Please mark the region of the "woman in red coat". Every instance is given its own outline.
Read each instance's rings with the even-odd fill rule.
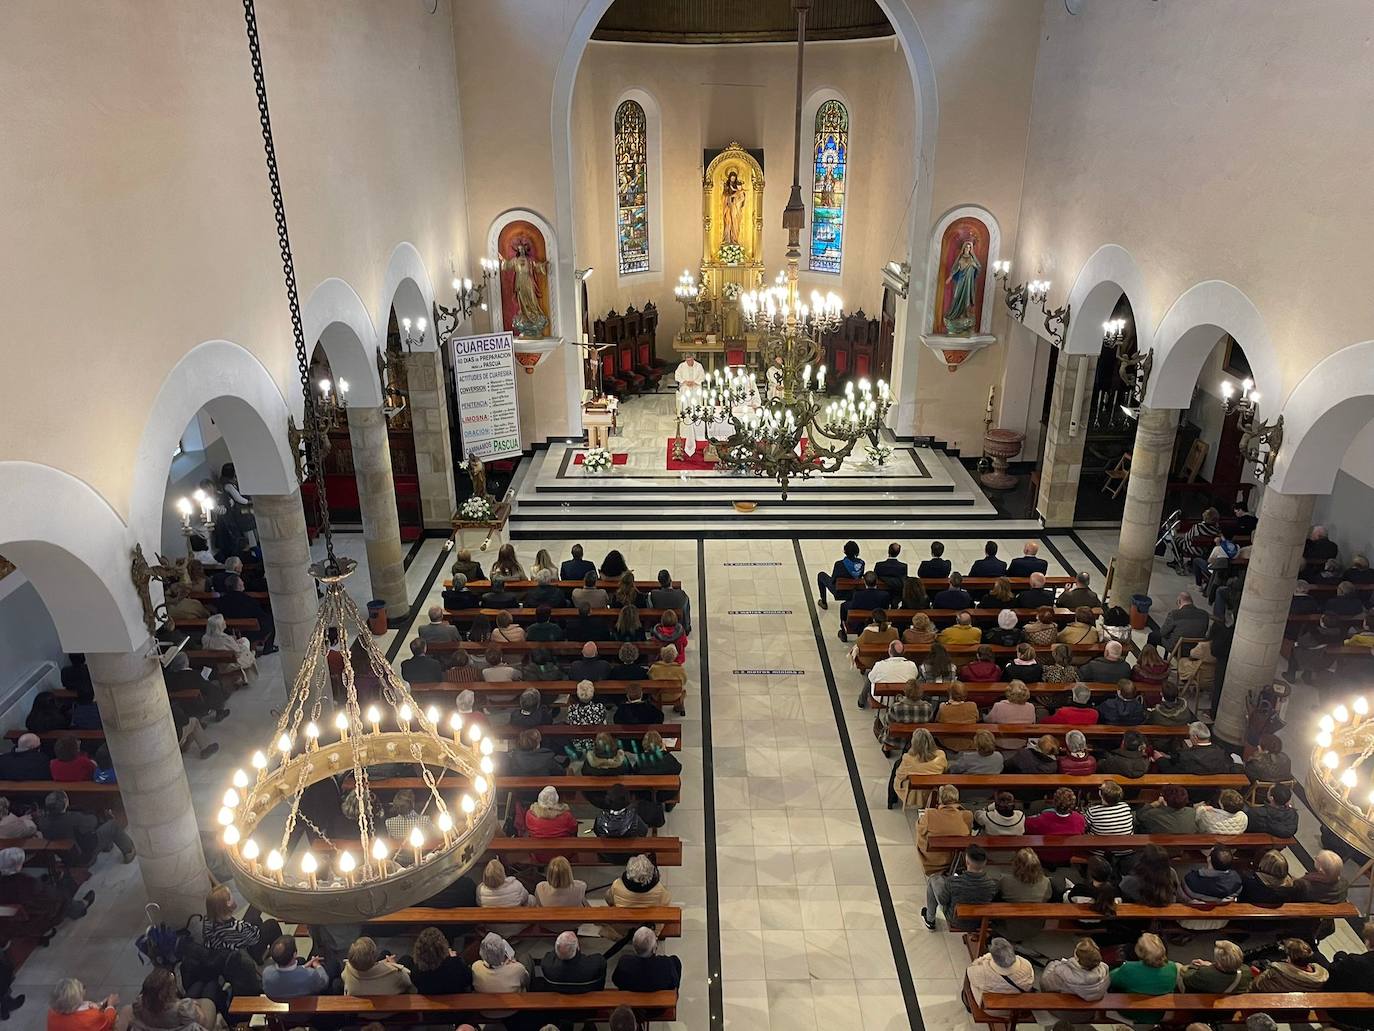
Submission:
[[[561,803],[556,788],[549,784],[541,790],[535,803],[525,813],[525,836],[538,839],[577,837],[578,824],[568,805]],[[546,863],[558,853],[539,853],[534,855],[535,862]]]
[[[987,645],[980,645],[977,649],[975,659],[958,670],[959,679],[964,682],[987,683],[1001,682],[1002,670],[995,661],[991,647]]]
[[[1136,663],[1132,670],[1131,678],[1134,682],[1153,685],[1162,684],[1168,677],[1170,670],[1169,662],[1161,656],[1156,646],[1147,643],[1141,650]]]
[[[1070,730],[1065,737],[1066,751],[1058,757],[1057,773],[1065,775],[1090,775],[1096,772],[1097,764],[1096,758],[1088,751],[1086,736],[1080,730]]]

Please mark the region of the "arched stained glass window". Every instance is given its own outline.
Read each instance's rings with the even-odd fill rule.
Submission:
[[[635,100],[626,100],[617,107],[614,124],[614,139],[616,174],[618,267],[620,275],[648,271],[650,267],[649,257],[647,127],[645,111]]]
[[[821,104],[815,117],[812,221],[811,244],[809,268],[814,271],[838,274],[841,270],[847,173],[849,119],[847,109],[840,101],[832,99]]]

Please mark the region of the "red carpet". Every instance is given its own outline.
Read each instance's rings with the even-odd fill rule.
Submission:
[[[612,453],[612,466],[622,466],[627,464],[628,460],[628,453]],[[585,452],[580,451],[574,454],[573,464],[578,465],[583,464]]]
[[[680,460],[676,459],[673,454],[675,442],[682,438],[669,437],[666,444],[666,467],[668,471],[700,471],[713,470],[717,468],[717,463],[707,462],[703,458],[708,441],[698,441],[696,453],[690,457],[686,455]],[[802,447],[807,444],[806,438],[802,438]]]

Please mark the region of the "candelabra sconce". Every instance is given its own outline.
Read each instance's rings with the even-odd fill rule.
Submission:
[[[674,289],[675,299],[684,306],[684,326],[691,332],[701,332],[703,328],[703,312],[701,304],[701,290],[696,278],[689,270],[684,270]]]
[[[320,395],[316,405],[322,427],[326,433],[346,426],[347,398],[349,387],[348,381],[340,377],[336,383],[326,378],[320,380],[317,385]]]
[[[408,352],[413,352],[415,348],[423,345],[428,327],[428,320],[423,316],[413,321],[409,317],[401,319],[402,339]],[[379,369],[382,367],[379,360]]]
[[[1238,413],[1238,427],[1242,434],[1239,447],[1243,459],[1251,463],[1254,475],[1266,484],[1271,481],[1277,456],[1282,444],[1284,419],[1281,414],[1272,424],[1258,422],[1259,393],[1253,389],[1253,381],[1247,378],[1243,382],[1240,396],[1236,396],[1234,386],[1228,381],[1222,381],[1223,408],[1226,414]]]
[[[1048,336],[1056,346],[1063,347],[1070,317],[1070,308],[1068,304],[1050,311],[1046,304],[1047,297],[1052,285],[1052,281],[1033,280],[1027,285],[1029,302],[1038,305],[1044,318],[1044,327]]]
[[[1009,260],[999,260],[993,262],[993,275],[995,280],[999,282],[1004,292],[1004,301],[1011,316],[1018,321],[1023,321],[1027,303],[1028,288],[1024,283],[1014,286],[1010,286],[1010,270],[1011,264]]]
[[[175,504],[181,519],[180,529],[185,539],[188,557],[192,557],[196,550],[192,545],[192,539],[196,537],[202,538],[207,544],[211,540],[215,525],[214,513],[216,506],[216,500],[202,489],[196,489],[190,498],[182,496]],[[199,523],[196,522],[195,514],[199,508]]]
[[[1152,369],[1154,350],[1126,352],[1126,320],[1120,318],[1103,322],[1103,344],[1115,351],[1119,363],[1118,372],[1121,379],[1130,389],[1130,403],[1121,406],[1123,413],[1132,418],[1138,418],[1139,412]]]
[[[382,409],[386,418],[390,420],[405,410],[407,403],[407,394],[399,385],[403,378],[403,359],[399,353],[384,352],[379,346],[376,351],[376,363],[384,398]],[[419,327],[423,334],[425,319],[419,319]]]

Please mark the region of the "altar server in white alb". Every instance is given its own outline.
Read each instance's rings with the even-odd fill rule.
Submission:
[[[695,353],[689,352],[675,370],[674,377],[679,396],[688,388],[699,388],[703,386],[707,378],[705,367],[697,360]]]

